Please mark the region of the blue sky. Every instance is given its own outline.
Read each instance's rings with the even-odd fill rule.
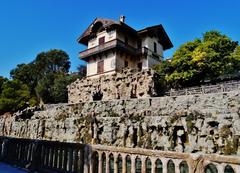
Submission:
[[[175,47],[165,53],[165,57],[171,57],[173,53],[180,45],[197,37],[201,37],[202,33],[209,30],[216,29],[229,36],[236,41],[240,41],[240,0],[203,0],[199,1],[189,0],[146,0],[87,0],[17,0],[0,0],[0,76],[9,77],[9,71],[17,66],[17,64],[31,62],[39,52],[55,48],[64,50],[69,54],[71,62],[71,71],[76,71],[76,67],[83,62],[78,59],[78,52],[85,48],[77,43],[76,39],[96,17],[101,17],[110,18],[118,20],[119,16],[123,14],[126,16],[126,23],[135,28],[138,29],[153,25],[162,24],[167,32]]]

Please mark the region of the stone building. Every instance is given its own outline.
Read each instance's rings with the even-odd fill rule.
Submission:
[[[80,43],[87,46],[87,49],[81,52],[80,53],[80,58],[87,62],[87,77],[98,77],[104,74],[112,74],[118,72],[127,67],[133,69],[138,69],[142,70],[151,68],[152,66],[161,62],[163,58],[163,51],[172,48],[173,46],[169,38],[162,25],[158,25],[145,28],[138,31],[131,27],[125,23],[125,17],[121,16],[119,21],[116,21],[109,19],[96,18],[92,23],[83,33],[79,38],[78,41]]]

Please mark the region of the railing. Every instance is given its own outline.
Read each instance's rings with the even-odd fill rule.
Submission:
[[[67,143],[44,141],[23,139],[19,139],[2,137],[0,140],[0,159],[13,165],[16,165],[30,170],[36,172],[56,172],[79,173],[210,173],[240,173],[240,157],[234,156],[207,155],[201,154],[192,154],[164,151],[135,148],[129,148],[113,147],[98,145],[88,145],[73,143]]]
[[[6,162],[12,165],[27,169],[32,171],[45,172],[52,172],[83,173],[84,157],[84,151],[85,145],[81,144],[44,141],[24,139],[8,138],[0,138],[0,149],[1,147],[0,157],[1,161]]]
[[[137,50],[137,49],[127,44],[126,44],[120,40],[119,39],[115,39],[108,42],[103,43],[105,44],[99,45],[97,46],[83,51],[81,52],[80,53],[80,57],[83,59],[91,55],[99,53],[116,47],[124,49],[130,53],[132,54],[136,54]]]
[[[240,81],[231,81],[233,82],[221,83],[216,85],[212,85],[196,87],[187,88],[178,90],[171,89],[170,91],[166,92],[166,95],[171,96],[189,95],[202,94],[214,93],[223,92],[228,92],[240,89]]]

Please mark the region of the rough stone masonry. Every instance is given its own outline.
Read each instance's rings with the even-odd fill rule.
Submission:
[[[192,153],[203,153],[236,154],[240,155],[239,139],[240,133],[240,91],[234,91],[226,93],[220,93],[200,95],[193,95],[173,97],[157,97],[138,99],[128,99],[86,102],[71,104],[52,105],[44,108],[44,110],[33,111],[27,110],[21,113],[17,113],[12,116],[8,115],[1,116],[0,121],[0,136],[7,136],[36,139],[41,139],[98,144],[127,147],[138,147],[150,149],[170,151],[178,151]]]
[[[161,91],[156,87],[159,87],[158,83],[156,79],[158,74],[151,70],[137,71],[134,69],[124,69],[123,72],[110,75],[105,75],[95,78],[86,78],[79,80],[77,80],[68,86],[68,93],[69,103],[75,103],[93,101],[98,100],[102,100],[104,101],[109,100],[120,99],[139,98],[143,98],[155,96],[160,95],[157,91]]]

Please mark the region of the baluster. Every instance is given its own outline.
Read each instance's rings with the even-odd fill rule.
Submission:
[[[68,171],[72,172],[74,170],[72,169],[73,163],[73,149],[71,148],[69,148],[69,167]]]
[[[216,167],[218,171],[218,173],[224,173],[224,170],[226,165],[224,164],[217,164]]]
[[[151,173],[155,173],[156,171],[156,162],[157,158],[150,158],[152,166],[151,169]]]
[[[59,149],[56,145],[54,152],[54,156],[55,154],[54,159],[54,168],[58,168],[59,155],[59,151],[58,153]]]
[[[136,171],[135,163],[136,161],[136,156],[132,155],[130,156],[131,158],[131,173],[135,173]]]
[[[162,162],[163,169],[163,173],[167,173],[167,164],[169,159],[162,158],[161,160]]]
[[[106,152],[106,173],[110,173],[110,168],[109,159],[110,161],[109,157],[110,153]]]
[[[127,164],[126,160],[126,156],[128,155],[125,154],[120,155],[122,156],[122,173],[126,173],[127,171],[126,165],[127,167],[126,163]]]
[[[60,150],[59,153],[59,162],[58,160],[59,164],[58,167],[61,171],[63,168],[63,149],[60,145],[59,150]]]
[[[102,163],[103,165],[102,156],[102,152],[98,152],[98,158],[99,156],[98,165],[98,173],[102,173]]]
[[[178,160],[174,159],[173,161],[175,166],[175,173],[180,173],[180,164],[182,160]]]
[[[67,169],[67,156],[68,158],[67,153],[68,155],[67,147],[64,146],[63,148],[64,152],[63,161],[63,170],[66,171]]]
[[[114,153],[114,173],[118,173],[118,154],[116,153]]]
[[[79,159],[78,155],[79,149],[78,148],[74,150],[74,172],[78,172],[78,159]]]
[[[141,159],[141,171],[142,173],[146,173],[146,156],[142,156]]]
[[[89,166],[88,153],[89,147],[86,145],[84,148],[84,173],[89,173]]]

